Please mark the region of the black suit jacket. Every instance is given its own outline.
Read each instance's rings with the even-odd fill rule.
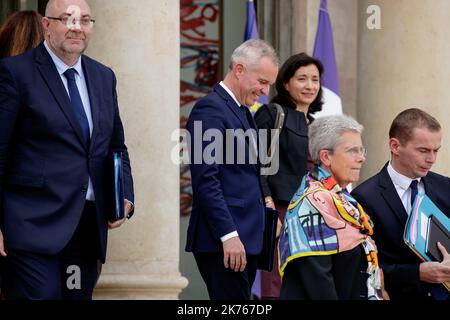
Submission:
[[[104,261],[106,254],[108,203],[112,203],[109,180],[109,164],[112,151],[124,151],[124,170],[125,196],[129,201],[134,201],[131,171],[124,141],[124,132],[118,109],[116,90],[116,79],[111,69],[85,56],[80,57],[88,88],[92,114],[93,130],[89,146],[83,140],[80,126],[70,104],[69,97],[58,72],[46,48],[42,44],[35,49],[21,55],[0,61],[0,227],[3,233],[6,248],[49,254],[55,254],[64,248],[72,236],[79,221],[85,202],[89,176],[93,184],[97,215],[97,227],[100,251],[99,258]]]
[[[403,239],[404,230],[407,218],[407,213],[400,199],[393,183],[388,173],[386,164],[378,174],[365,181],[353,190],[352,194],[367,212],[374,222],[374,237],[379,253],[379,259],[385,275],[385,287],[392,300],[401,299],[408,299],[427,298],[429,290],[429,285],[419,280],[419,265],[421,261],[405,243]],[[450,214],[450,178],[431,172],[422,179],[426,193],[439,209],[448,215]]]
[[[298,188],[304,175],[306,174],[308,157],[308,129],[304,113],[293,110],[289,108],[283,107],[285,114],[284,124],[279,139],[279,171],[274,175],[260,177],[263,190],[264,196],[271,196],[275,199],[289,202]],[[276,108],[273,106],[264,105],[259,108],[254,117],[256,123],[259,129],[264,129],[268,130],[273,129],[276,115]],[[267,147],[271,143],[269,130]]]

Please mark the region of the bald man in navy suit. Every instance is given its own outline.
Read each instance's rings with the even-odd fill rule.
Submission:
[[[82,54],[90,39],[94,22],[90,8],[84,0],[49,0],[43,22],[45,33],[45,42],[27,53],[0,61],[0,255],[5,257],[4,291],[7,299],[91,299],[98,274],[98,262],[105,262],[108,228],[118,228],[126,219],[108,221],[112,208],[112,183],[109,183],[111,154],[115,152],[123,152],[126,217],[132,216],[133,208],[133,183],[122,123],[119,114],[116,91],[116,79],[113,70]]]

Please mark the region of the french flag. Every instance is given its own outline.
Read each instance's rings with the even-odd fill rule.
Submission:
[[[244,41],[251,39],[259,39],[259,35],[257,27],[256,18],[256,13],[253,0],[248,0],[246,8],[246,22],[244,34]],[[252,294],[257,297],[261,297],[260,271],[258,269],[257,272],[254,283],[253,283],[251,291]],[[261,96],[258,100],[250,109],[252,113],[255,113],[262,104],[268,103],[268,99],[267,96]]]
[[[324,67],[324,71],[321,78],[323,93],[323,100],[324,102],[322,110],[314,115],[315,118],[326,115],[337,114],[342,114],[342,104],[339,91],[339,86],[337,69],[335,56],[332,27],[327,6],[327,0],[321,0],[319,14],[319,18],[314,48],[313,56],[321,61]]]
[[[254,4],[254,0],[248,0],[246,8],[246,22],[244,34],[244,41],[251,39],[259,39],[259,33],[257,28],[256,13]],[[255,113],[262,104],[268,104],[268,96],[260,96],[258,100],[250,109],[252,113]]]

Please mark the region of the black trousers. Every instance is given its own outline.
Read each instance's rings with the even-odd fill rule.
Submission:
[[[49,300],[90,300],[100,272],[99,250],[95,211],[95,203],[86,201],[80,221],[70,241],[62,251],[55,255],[50,255],[19,250],[7,249],[7,256],[5,260],[3,286],[6,299]]]
[[[230,269],[225,268],[223,260],[223,253],[194,253],[194,256],[201,275],[206,284],[209,296],[211,300],[249,300],[251,296],[251,288],[255,279],[257,264],[257,256],[247,255],[247,264],[245,270],[242,272],[236,272]]]

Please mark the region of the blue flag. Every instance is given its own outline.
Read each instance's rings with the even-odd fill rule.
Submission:
[[[256,14],[253,0],[248,0],[246,9],[247,15],[245,28],[244,35],[244,41],[251,39],[259,39],[259,35],[257,27],[256,18]],[[260,274],[259,270],[258,270],[251,290],[252,294],[256,296],[261,297],[261,293]],[[268,103],[267,96],[261,96],[254,104],[250,109],[252,113],[255,113],[262,104]]]
[[[332,27],[327,6],[327,0],[321,0],[319,14],[319,18],[314,48],[313,56],[321,61],[324,67],[324,72],[321,79],[322,83],[324,105],[322,111],[315,114],[315,117],[333,114],[342,114],[342,104],[339,91],[338,75],[335,56]]]
[[[259,35],[257,27],[256,18],[256,14],[253,0],[249,0],[247,3],[247,15],[245,28],[244,37],[244,41],[251,39],[259,39]]]
[[[247,13],[246,23],[245,27],[244,36],[244,41],[251,39],[259,39],[259,35],[257,27],[256,18],[256,13],[253,0],[248,0],[246,9]],[[259,107],[263,104],[267,104],[268,100],[267,96],[261,96],[258,100],[250,109],[252,113],[256,112]]]

